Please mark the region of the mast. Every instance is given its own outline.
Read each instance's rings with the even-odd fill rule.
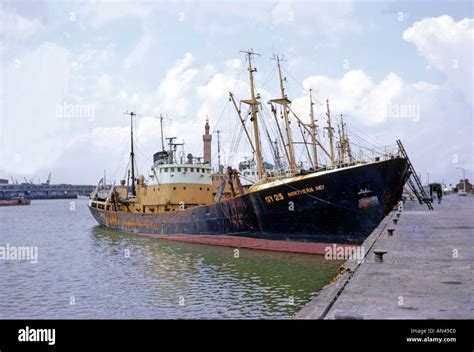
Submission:
[[[285,146],[285,141],[280,126],[278,119],[277,112],[275,108],[271,103],[271,100],[269,103],[271,107],[271,110],[274,116],[276,125],[278,130],[280,139],[283,146],[283,150],[285,154],[286,159],[290,165],[290,160],[287,148]]]
[[[343,134],[344,144],[344,149],[346,156],[347,154],[348,162],[352,162],[353,158],[350,146],[349,136],[348,135],[348,131],[346,127],[348,125],[343,121],[342,116],[343,116],[341,113],[342,136]]]
[[[290,164],[290,168],[293,174],[296,172],[296,162],[295,157],[294,146],[291,133],[291,128],[288,115],[288,111],[287,106],[292,102],[286,97],[285,91],[281,69],[281,65],[280,63],[281,59],[278,55],[273,59],[277,61],[277,65],[279,76],[281,98],[272,100],[271,101],[276,103],[282,105],[283,114],[284,118],[288,144],[288,149]]]
[[[243,100],[241,101],[251,106],[251,110],[254,133],[255,145],[255,151],[257,167],[257,171],[258,179],[261,179],[263,176],[263,167],[261,151],[260,140],[257,117],[258,105],[259,104],[258,100],[260,96],[256,96],[255,91],[253,74],[257,69],[252,67],[252,55],[260,55],[255,53],[251,49],[247,51],[240,51],[247,55],[250,86],[251,100]]]
[[[327,106],[327,114],[326,112],[327,118],[327,127],[324,128],[328,130],[329,141],[330,143],[330,157],[332,165],[333,166],[335,165],[334,150],[333,139],[333,135],[334,129],[331,125],[330,112],[329,105],[329,101],[328,99],[326,100]]]
[[[165,151],[164,141],[163,128],[163,117],[161,113],[160,115],[160,121],[161,133],[161,137],[162,151]]]
[[[316,170],[318,166],[317,144],[316,136],[317,134],[317,127],[316,122],[317,122],[314,115],[314,111],[313,107],[314,105],[312,97],[312,89],[309,90],[310,96],[310,113],[311,123],[310,127],[311,133],[311,137],[313,156],[313,166],[314,170]]]
[[[341,150],[342,158],[341,162],[343,163],[347,153],[346,139],[345,132],[345,124],[343,118],[343,114],[340,114],[341,122],[340,121],[341,129],[341,138],[340,136],[341,144]]]
[[[132,195],[134,196],[136,195],[135,184],[135,170],[134,172],[135,166],[135,160],[133,136],[133,117],[137,114],[133,112],[126,112],[123,114],[128,115],[130,115],[131,127],[131,150],[130,154],[131,160],[131,175]]]

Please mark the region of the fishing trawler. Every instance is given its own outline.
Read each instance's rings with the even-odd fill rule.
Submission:
[[[211,165],[209,127],[206,121],[204,140],[204,158],[196,158],[190,154],[184,159],[177,158],[175,137],[169,138],[166,149],[163,139],[163,125],[161,134],[162,150],[154,154],[151,174],[146,181],[143,175],[135,177],[133,129],[134,112],[130,113],[131,123],[130,179],[120,181],[120,185],[106,187],[102,179],[91,196],[89,208],[93,216],[101,226],[114,230],[150,237],[213,245],[315,254],[324,254],[327,247],[333,244],[347,246],[359,245],[400,200],[404,185],[413,173],[407,156],[399,141],[399,150],[384,153],[369,160],[358,158],[352,152],[346,126],[341,116],[338,139],[331,124],[331,112],[327,100],[327,132],[330,146],[325,146],[318,137],[313,98],[310,91],[310,123],[304,123],[293,110],[285,91],[280,59],[276,57],[281,97],[269,101],[278,131],[282,152],[272,171],[264,169],[259,124],[260,96],[256,91],[254,81],[253,50],[245,51],[248,67],[250,98],[237,103],[233,94],[229,95],[253,155],[252,165],[245,169],[255,174],[249,185],[243,188],[241,180],[242,173],[230,166],[217,179]],[[305,149],[311,166],[305,169],[296,162],[295,143],[291,130],[291,119],[299,125],[309,138],[303,136]],[[241,108],[242,103],[247,106],[253,133],[252,137]],[[320,152],[330,162],[323,166]],[[280,126],[278,111],[282,121]]]

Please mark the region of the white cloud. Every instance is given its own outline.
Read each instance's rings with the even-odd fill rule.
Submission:
[[[118,1],[112,0],[108,1],[92,2],[85,5],[81,10],[82,17],[90,21],[94,26],[99,27],[114,21],[129,17],[134,18],[142,19],[147,17],[151,14],[153,10],[151,6],[153,4],[148,4],[141,2],[122,0]]]
[[[382,81],[376,83],[361,70],[352,70],[345,74],[340,80],[331,78],[324,76],[313,76],[308,78],[303,81],[303,85],[306,90],[312,89],[319,92],[330,99],[330,105],[336,114],[341,114],[350,115],[357,119],[359,123],[369,124],[380,123],[386,120],[388,115],[388,108],[391,102],[400,95],[403,85],[402,79],[393,73],[388,74]],[[299,104],[297,99],[294,104]]]
[[[451,16],[441,16],[436,18],[426,18],[415,23],[403,33],[403,39],[415,45],[420,53],[426,58],[431,67],[442,72],[447,76],[449,85],[463,94],[467,102],[472,102],[472,85],[474,80],[472,68],[473,64],[473,53],[472,48],[474,40],[474,19],[470,19],[466,18],[457,22]]]
[[[30,19],[22,16],[18,14],[12,10],[8,9],[4,5],[0,5],[0,38],[3,40],[20,40],[28,38],[40,31],[43,27],[43,26],[39,19]]]
[[[191,68],[193,57],[190,53],[186,53],[182,59],[178,60],[175,64],[167,73],[164,79],[160,84],[157,94],[157,102],[162,110],[175,115],[183,117],[188,113],[188,106],[189,102],[188,98],[192,93],[192,83],[199,71],[198,69]]]
[[[76,55],[71,63],[71,68],[74,70],[89,69],[87,70],[96,69],[100,69],[105,64],[109,63],[112,58],[113,53],[111,49],[93,48],[87,48],[80,52]]]
[[[294,0],[281,0],[272,8],[272,20],[274,25],[289,25],[294,26],[305,32],[317,32],[329,34],[333,34],[348,31],[361,30],[361,25],[356,19],[354,15],[354,4],[350,1],[336,1],[332,2],[326,1],[301,2]]]
[[[153,40],[150,34],[146,33],[128,55],[125,59],[124,64],[130,67],[134,66],[140,63],[153,44]]]
[[[2,87],[15,87],[11,89],[3,89],[2,116],[3,134],[1,138],[2,148],[1,164],[5,172],[31,174],[44,165],[53,163],[58,156],[62,153],[61,148],[67,137],[64,132],[67,122],[56,115],[56,106],[63,103],[66,97],[70,78],[69,51],[53,43],[45,43],[32,52],[21,58],[19,67],[12,65],[2,71]]]
[[[113,92],[113,77],[107,74],[103,73],[97,78],[96,83],[96,87],[95,91],[97,96],[103,98],[109,98],[112,96]]]

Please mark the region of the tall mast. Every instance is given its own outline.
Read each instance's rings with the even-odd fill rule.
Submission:
[[[161,113],[160,115],[160,121],[161,133],[161,137],[162,151],[165,151],[164,141],[163,128],[163,117]]]
[[[271,107],[271,110],[274,116],[275,120],[275,121],[279,135],[280,138],[283,146],[283,150],[285,154],[286,159],[290,164],[290,160],[289,156],[288,151],[285,145],[285,141],[280,126],[278,119],[277,112],[275,108],[271,103],[271,100],[269,103]]]
[[[343,115],[341,113],[341,125],[342,133],[344,144],[344,152],[348,159],[348,162],[352,162],[352,156],[349,139],[348,134],[348,132],[346,128],[346,124],[343,119]]]
[[[346,143],[345,128],[344,129],[345,125],[343,118],[343,114],[340,114],[341,122],[340,121],[341,127],[341,138],[340,136],[341,143],[341,152],[342,158],[341,162],[343,163],[347,153]]]
[[[314,111],[313,107],[314,105],[312,97],[312,89],[309,90],[310,94],[310,112],[311,124],[310,128],[311,132],[312,147],[313,151],[313,166],[314,170],[316,170],[318,166],[317,145],[317,141],[316,137],[317,133],[317,127],[316,122],[317,122],[314,115]]]
[[[135,161],[133,135],[133,117],[137,114],[133,112],[126,112],[125,115],[130,115],[131,127],[131,150],[130,154],[131,160],[131,177],[132,195],[134,196],[136,195],[135,184],[135,170],[134,172],[135,166]]]
[[[281,62],[279,55],[274,58],[277,62],[277,66],[279,75],[281,98],[272,100],[272,102],[282,105],[283,114],[284,118],[287,137],[290,166],[292,173],[296,173],[296,162],[295,157],[294,146],[292,138],[291,129],[288,115],[288,111],[287,106],[292,102],[286,97],[281,68],[280,60]]]
[[[329,101],[328,99],[326,100],[327,106],[327,112],[326,114],[328,119],[327,120],[327,127],[324,128],[328,130],[329,141],[330,143],[330,157],[332,165],[333,167],[335,164],[334,151],[333,138],[333,134],[334,130],[332,126],[331,125],[330,112],[329,105]]]
[[[255,91],[253,74],[257,69],[252,67],[252,55],[260,55],[255,53],[251,49],[247,51],[242,51],[247,55],[250,86],[251,100],[243,100],[241,101],[251,106],[251,110],[254,133],[256,155],[257,171],[258,179],[261,179],[263,176],[263,165],[262,161],[260,141],[257,116],[258,106],[259,103],[258,100],[261,96],[256,96]]]

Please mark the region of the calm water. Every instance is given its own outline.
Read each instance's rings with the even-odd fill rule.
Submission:
[[[0,260],[0,318],[237,318],[289,318],[334,276],[341,262],[329,261],[317,256],[250,250],[241,250],[237,259],[233,248],[208,246],[136,237],[99,228],[88,212],[86,198],[73,201],[67,200],[32,201],[31,206],[0,207],[0,246],[38,246],[38,263],[34,264],[28,261]]]

